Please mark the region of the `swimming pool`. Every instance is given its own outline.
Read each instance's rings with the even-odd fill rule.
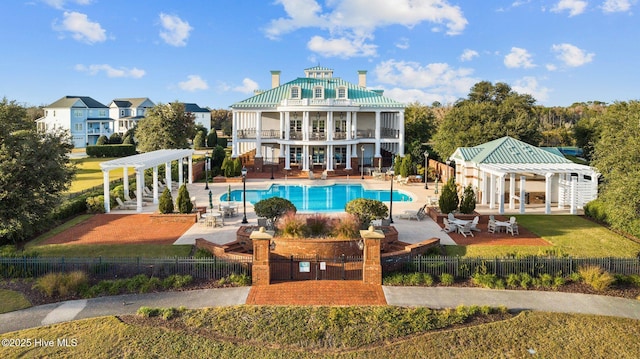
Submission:
[[[390,190],[365,190],[361,184],[336,184],[324,186],[296,185],[287,185],[273,184],[266,190],[246,190],[246,201],[253,204],[261,200],[272,197],[279,197],[286,198],[294,204],[299,212],[344,212],[346,204],[353,199],[362,198],[379,200],[385,202],[390,201]],[[394,190],[393,193],[393,201],[404,202],[409,202],[413,200],[410,195]],[[230,192],[230,201],[242,201],[242,190],[234,190]],[[224,193],[220,198],[221,201],[227,201],[228,194]]]

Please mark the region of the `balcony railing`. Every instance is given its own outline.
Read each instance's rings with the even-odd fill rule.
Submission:
[[[399,130],[390,128],[382,128],[381,131],[381,138],[399,138]]]

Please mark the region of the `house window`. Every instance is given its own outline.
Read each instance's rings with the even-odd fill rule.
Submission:
[[[105,117],[106,115],[106,110],[102,109],[103,110],[99,110],[99,113],[98,111],[100,117]]]
[[[125,111],[123,110],[121,110],[120,114],[121,116],[125,116]]]
[[[337,98],[340,99],[347,99],[347,91],[346,87],[339,87],[337,90]]]
[[[74,116],[77,117],[82,117],[83,115],[83,111],[81,110],[74,110]]]
[[[335,147],[334,148],[334,156],[335,162],[337,165],[341,165],[346,164],[347,157],[346,154],[346,147],[342,146],[337,146]]]
[[[296,86],[293,86],[290,90],[291,99],[299,99],[301,98],[301,94],[300,87]]]
[[[83,130],[83,124],[81,123],[78,123],[74,124],[74,130],[75,132],[79,132]]]
[[[316,99],[323,99],[324,97],[324,88],[320,86],[316,86],[318,87],[314,87],[313,94],[313,98]]]
[[[301,163],[302,159],[302,147],[293,147],[293,145],[290,149],[290,163],[295,164],[297,164]]]

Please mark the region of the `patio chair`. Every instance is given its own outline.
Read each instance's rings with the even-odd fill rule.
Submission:
[[[444,228],[441,230],[447,233],[450,233],[456,231],[456,227],[452,222],[451,224],[447,218],[444,218],[443,220]]]
[[[495,233],[495,232],[497,228],[495,220],[491,219],[488,222],[488,233]]]
[[[447,217],[449,221],[454,221],[455,219],[455,215],[454,217],[453,213],[448,213]]]
[[[481,231],[477,226],[479,222],[479,216],[475,216],[472,222],[471,223],[471,230],[474,231],[480,232]]]
[[[466,237],[469,235],[473,237],[474,237],[474,235],[471,229],[471,222],[468,222],[463,225],[459,225],[457,226],[458,232],[459,233]]]
[[[313,171],[309,171],[308,176],[310,180],[314,180],[315,179],[315,175],[314,175]]]
[[[322,172],[321,176],[321,180],[326,180],[327,178],[327,172],[326,170]]]
[[[518,225],[517,222],[513,222],[508,226],[506,227],[506,231],[507,233],[511,233],[512,236],[519,235]]]

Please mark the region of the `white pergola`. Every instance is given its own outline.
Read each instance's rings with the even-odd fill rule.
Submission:
[[[171,183],[171,162],[177,160],[181,164],[185,158],[188,158],[188,182],[192,184],[192,158],[194,151],[191,149],[164,149],[116,159],[104,162],[100,164],[103,174],[104,202],[105,212],[110,213],[110,189],[109,172],[113,170],[121,168],[123,171],[123,182],[125,194],[129,192],[128,168],[134,168],[136,173],[136,198],[137,212],[142,212],[143,202],[142,204],[144,181],[144,169],[153,168],[153,203],[157,205],[159,188],[158,181],[158,166],[165,164],[165,183],[170,189]],[[180,187],[184,182],[183,165],[178,165],[178,182]]]
[[[505,178],[509,175],[510,192],[509,209],[515,209],[515,200],[519,201],[519,213],[525,213],[525,203],[526,173],[545,176],[545,214],[551,213],[552,183],[554,176],[558,175],[558,208],[563,210],[565,205],[569,205],[571,214],[577,214],[577,208],[581,208],[586,203],[597,198],[599,173],[591,167],[574,163],[550,163],[538,164],[534,163],[508,164],[484,163],[478,165],[479,176],[481,180],[482,192],[489,195],[482,195],[481,204],[486,205],[489,198],[489,208],[493,209],[496,205],[496,197],[498,197],[499,214],[504,214]],[[516,174],[520,174],[519,185],[519,196],[515,195],[516,191]]]

